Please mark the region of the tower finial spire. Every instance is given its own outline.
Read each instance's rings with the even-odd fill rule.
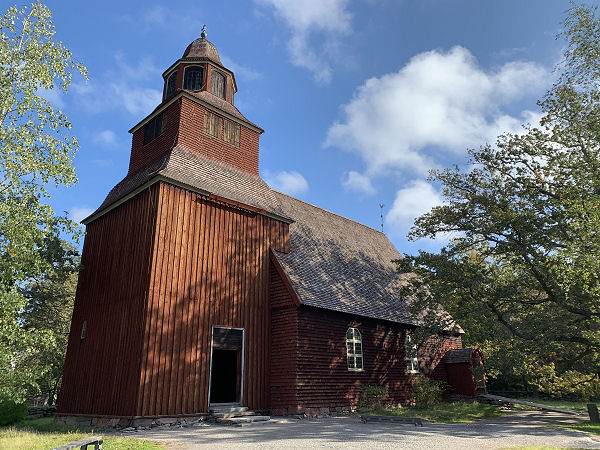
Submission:
[[[207,36],[206,29],[206,25],[203,25],[202,29],[201,30],[201,38],[204,38],[204,40]]]

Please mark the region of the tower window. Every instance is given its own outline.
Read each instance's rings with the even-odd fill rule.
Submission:
[[[177,71],[175,71],[169,76],[167,80],[165,98],[169,97],[174,92],[176,87]]]
[[[203,68],[199,66],[187,66],[184,71],[184,78],[183,89],[195,91],[199,91],[202,89],[203,79]]]
[[[81,336],[80,339],[83,340],[85,339],[86,335],[87,321],[84,320],[82,326],[81,332]]]
[[[224,140],[228,143],[233,145],[239,148],[240,142],[240,126],[234,122],[229,120],[225,120],[224,125]]]
[[[347,356],[348,370],[351,371],[362,371],[363,369],[362,336],[358,329],[354,328],[348,328],[346,335]]]
[[[219,139],[221,138],[221,134],[223,119],[219,116],[207,110],[205,118],[205,133],[215,137]]]
[[[144,134],[144,145],[148,143],[163,133],[166,128],[166,122],[167,122],[165,113],[163,112],[154,118],[145,125]]]
[[[215,70],[211,70],[211,93],[221,98],[225,99],[226,85],[226,81],[225,77],[219,72]]]

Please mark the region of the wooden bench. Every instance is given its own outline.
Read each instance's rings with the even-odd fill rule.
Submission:
[[[416,425],[414,427],[419,426],[423,427],[422,419],[418,418],[411,417],[395,416],[388,416],[366,415],[361,415],[361,422],[366,423],[369,421],[389,422],[400,423],[410,423]]]
[[[100,436],[91,436],[93,437],[86,438],[79,441],[75,442],[58,447],[51,450],[70,450],[77,449],[86,450],[89,445],[94,445],[94,450],[101,450],[102,448],[103,438]]]

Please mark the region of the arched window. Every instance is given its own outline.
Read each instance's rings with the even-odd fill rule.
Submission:
[[[225,100],[226,86],[226,81],[225,76],[215,70],[211,70],[211,93]]]
[[[417,354],[417,347],[415,343],[414,343],[410,334],[406,332],[405,341],[406,360],[407,368],[407,373],[419,373],[419,366]]]
[[[362,336],[358,329],[354,328],[348,328],[346,335],[347,356],[348,370],[351,371],[362,371],[363,369]]]
[[[203,68],[199,66],[187,66],[184,71],[184,78],[183,89],[195,91],[198,91],[202,89],[203,79]]]
[[[170,95],[174,93],[176,87],[177,71],[175,71],[169,76],[167,80],[165,98],[169,97]]]

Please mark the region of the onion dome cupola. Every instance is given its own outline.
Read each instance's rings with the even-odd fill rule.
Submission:
[[[188,45],[181,58],[177,61],[163,73],[164,82],[163,101],[171,97],[178,91],[183,90],[193,92],[206,91],[232,104],[234,103],[234,95],[237,91],[236,81],[233,72],[223,66],[216,48],[211,42],[206,39],[206,27],[203,26],[201,36]]]

